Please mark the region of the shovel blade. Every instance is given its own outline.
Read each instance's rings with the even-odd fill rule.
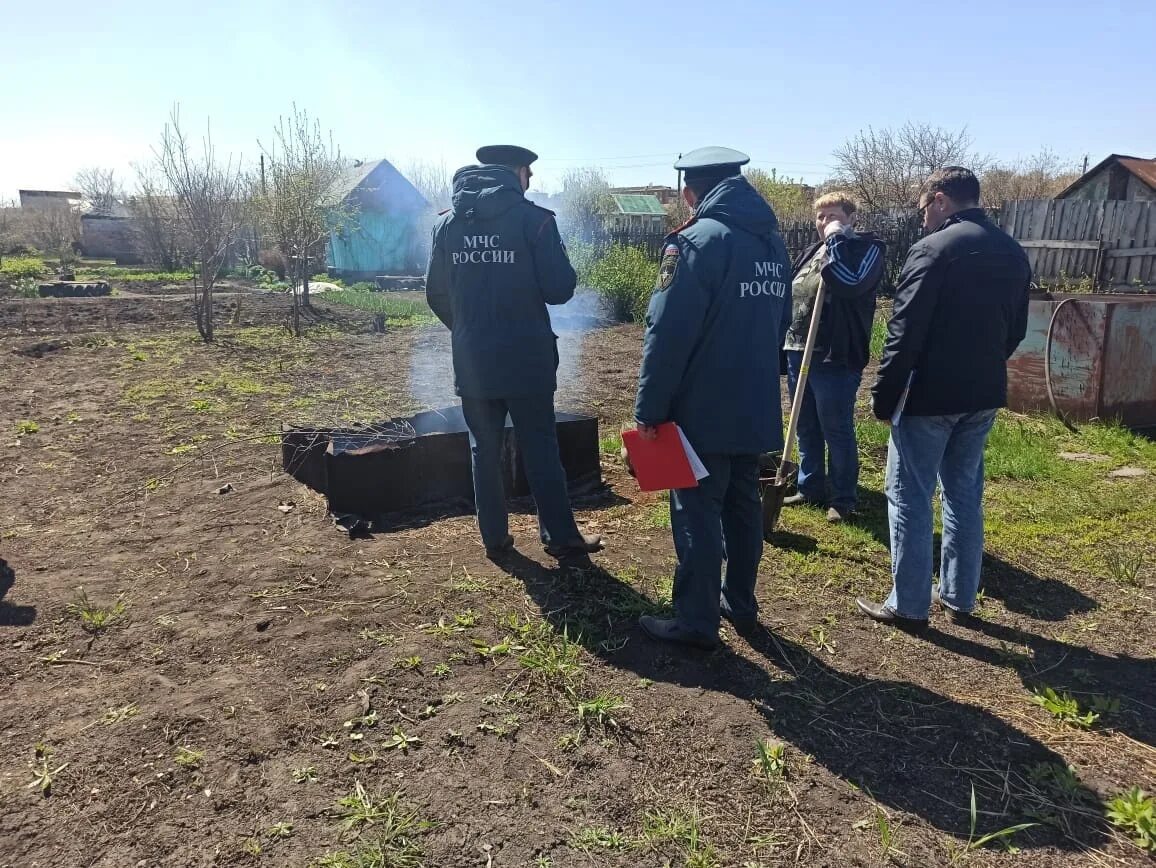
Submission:
[[[778,481],[779,477],[779,465],[783,462],[780,455],[763,455],[760,460],[760,492],[762,507],[762,524],[764,541],[770,543],[779,520],[785,498],[795,483],[797,466],[788,461],[783,468],[782,481]]]
[[[782,510],[784,500],[787,495],[790,484],[786,482],[776,484],[773,479],[767,482],[762,492],[762,515],[763,537],[766,542],[771,542],[776,527]]]

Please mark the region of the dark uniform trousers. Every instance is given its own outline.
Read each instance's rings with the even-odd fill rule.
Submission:
[[[720,605],[737,619],[754,619],[758,613],[755,592],[758,566],[763,552],[762,512],[759,490],[758,455],[701,455],[701,459],[709,474],[697,487],[672,491],[670,502],[671,523],[678,565],[675,573],[673,595],[676,618],[681,625],[709,636],[717,636],[720,620]],[[725,583],[722,574],[722,561],[726,558]]]
[[[485,546],[500,546],[508,534],[508,516],[501,467],[504,428],[507,413],[512,420],[518,448],[537,509],[541,540],[548,545],[565,545],[581,539],[570,504],[566,478],[558,447],[553,391],[526,396],[492,399],[462,397],[462,408],[470,436],[475,501],[480,532]]]

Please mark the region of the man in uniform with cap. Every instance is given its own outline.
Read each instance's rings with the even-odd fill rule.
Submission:
[[[685,173],[684,199],[693,212],[692,220],[666,238],[655,289],[648,310],[635,418],[643,437],[654,437],[656,425],[671,421],[678,424],[710,473],[697,487],[670,492],[671,523],[678,564],[673,582],[673,619],[642,616],[640,624],[654,638],[705,648],[716,647],[721,615],[743,630],[757,624],[756,580],[763,544],[759,482],[759,454],[783,449],[778,351],[791,318],[791,265],[772,209],[740,173],[749,156],[727,148],[707,147],[688,153],[674,165]],[[727,561],[725,582],[722,576],[722,559]]]
[[[553,399],[559,358],[546,304],[564,304],[572,298],[576,281],[552,213],[525,199],[536,154],[518,146],[487,146],[476,151],[481,165],[464,166],[453,175],[452,209],[436,224],[426,282],[428,303],[435,314],[450,329],[455,381],[470,437],[476,509],[481,536],[489,558],[499,558],[513,549],[515,539],[510,535],[501,466],[505,421],[509,414],[538,514],[540,536],[548,554],[561,560],[584,559],[602,546],[600,537],[582,535],[575,522],[558,447]]]

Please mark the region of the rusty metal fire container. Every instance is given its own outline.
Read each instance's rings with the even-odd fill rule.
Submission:
[[[1049,294],[1031,298],[1026,338],[1008,362],[1009,408],[1020,411],[1053,409],[1073,420],[1116,420],[1132,428],[1156,427],[1156,295],[1100,294]]]

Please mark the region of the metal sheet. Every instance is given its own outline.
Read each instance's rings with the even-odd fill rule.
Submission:
[[[1156,427],[1156,296],[1135,296],[1128,300],[1111,306],[1104,352],[1105,377],[1103,383],[1100,413],[1104,418],[1118,418],[1135,427]]]
[[[1008,406],[1017,411],[1049,410],[1045,368],[1049,326],[1053,329],[1050,352],[1051,386],[1058,408],[1072,419],[1085,421],[1093,418],[1116,419],[1132,427],[1156,426],[1156,296],[1130,295],[1056,295],[1034,298],[1030,301],[1027,336],[1008,363]]]

